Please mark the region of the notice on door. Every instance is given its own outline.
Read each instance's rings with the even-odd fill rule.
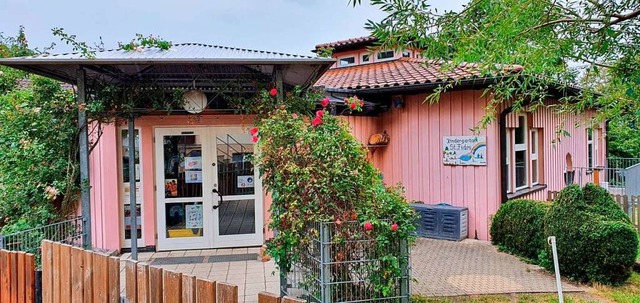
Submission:
[[[253,188],[254,186],[254,176],[252,175],[248,175],[250,176],[238,176],[237,179],[237,187],[240,188]]]
[[[192,228],[202,228],[203,226],[203,207],[200,203],[200,205],[186,205],[186,222],[185,227],[189,229]]]

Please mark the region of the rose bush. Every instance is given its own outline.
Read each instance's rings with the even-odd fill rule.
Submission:
[[[270,211],[271,219],[269,227],[278,231],[275,237],[268,242],[267,251],[284,273],[290,271],[292,263],[312,244],[312,238],[317,236],[310,233],[309,224],[316,222],[334,222],[338,231],[332,235],[331,242],[340,243],[346,239],[362,238],[375,239],[380,251],[388,251],[388,246],[402,238],[411,238],[414,227],[415,214],[406,201],[401,186],[388,187],[384,184],[379,173],[367,159],[365,147],[350,133],[349,126],[340,118],[329,114],[329,101],[311,93],[305,99],[308,105],[294,108],[277,104],[271,94],[261,93],[257,104],[273,103],[272,111],[256,121],[251,133],[258,136],[258,147],[260,151],[254,160],[260,169],[264,185],[271,194],[273,200]],[[383,263],[370,278],[379,292],[389,292],[401,273],[401,267],[406,260],[388,253],[381,256]],[[342,222],[358,221],[361,228],[355,231],[351,229],[341,229]],[[353,109],[358,110],[364,105],[361,99],[349,98],[346,104],[354,104]],[[317,100],[323,106],[319,111],[291,112],[301,108],[311,109]],[[348,258],[344,252],[339,252],[334,258]]]

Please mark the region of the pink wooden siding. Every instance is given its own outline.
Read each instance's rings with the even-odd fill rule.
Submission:
[[[442,164],[442,136],[452,136],[473,135],[471,130],[485,113],[484,109],[489,97],[482,97],[483,90],[465,90],[443,94],[439,103],[432,105],[424,104],[425,95],[415,95],[405,96],[405,108],[392,109],[376,119],[361,117],[350,117],[345,119],[351,124],[354,134],[365,143],[369,135],[386,129],[391,138],[389,146],[376,150],[371,160],[381,171],[387,184],[401,183],[406,189],[407,197],[411,200],[434,204],[442,202],[469,208],[469,237],[487,240],[489,235],[490,220],[500,206],[501,192],[499,146],[499,121],[495,121],[479,134],[487,137],[487,166],[450,166]],[[575,123],[589,116],[556,115],[549,109],[541,108],[531,116],[532,127],[542,128],[541,160],[543,179],[540,184],[547,184],[549,190],[558,190],[564,187],[565,156],[568,151],[572,154],[574,166],[586,166],[586,126],[575,127]],[[565,120],[565,128],[572,134],[555,144],[551,143],[556,134],[556,127]],[[528,195],[522,198],[546,200],[547,191],[543,190]],[[507,116],[507,126],[517,127],[517,119]],[[604,147],[600,147],[597,163],[604,161]],[[589,176],[583,176],[580,180],[577,172],[575,182],[587,183]]]

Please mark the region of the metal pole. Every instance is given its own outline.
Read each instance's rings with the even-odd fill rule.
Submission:
[[[86,111],[86,83],[85,85],[86,76],[85,69],[81,68],[77,70],[77,95],[78,117],[79,139],[78,137],[79,151],[80,179],[81,187],[81,201],[83,221],[83,247],[92,248],[91,233],[91,214],[90,191],[89,160],[88,125]]]
[[[130,195],[130,220],[131,228],[130,226],[131,244],[131,258],[136,261],[138,260],[137,241],[137,214],[136,191],[136,182],[135,159],[136,146],[135,143],[135,118],[133,114],[131,114],[128,123],[128,160]]]
[[[554,264],[555,275],[557,288],[558,293],[559,303],[563,303],[563,297],[561,279],[558,259],[557,254],[556,238],[555,236],[551,236],[549,237],[548,238],[548,244],[552,246],[552,249]]]
[[[321,303],[327,303],[332,302],[331,285],[331,258],[330,260],[331,252],[331,240],[329,228],[329,224],[320,221],[320,238],[321,246],[320,257],[321,265],[320,270],[321,292]]]

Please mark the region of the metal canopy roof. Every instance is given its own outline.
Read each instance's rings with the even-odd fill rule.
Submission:
[[[269,83],[276,68],[282,69],[282,82],[289,87],[297,85],[307,87],[314,83],[333,63],[334,59],[319,58],[275,52],[253,50],[195,43],[174,44],[168,51],[153,47],[141,48],[132,51],[118,50],[97,51],[93,58],[86,58],[80,53],[44,54],[28,57],[6,58],[0,59],[0,65],[5,65],[72,84],[76,84],[77,69],[82,68],[86,70],[87,85],[90,87],[100,83],[119,85],[139,85],[166,89],[195,87],[206,90],[217,90],[231,82],[237,82],[248,91],[254,89],[260,84]]]

